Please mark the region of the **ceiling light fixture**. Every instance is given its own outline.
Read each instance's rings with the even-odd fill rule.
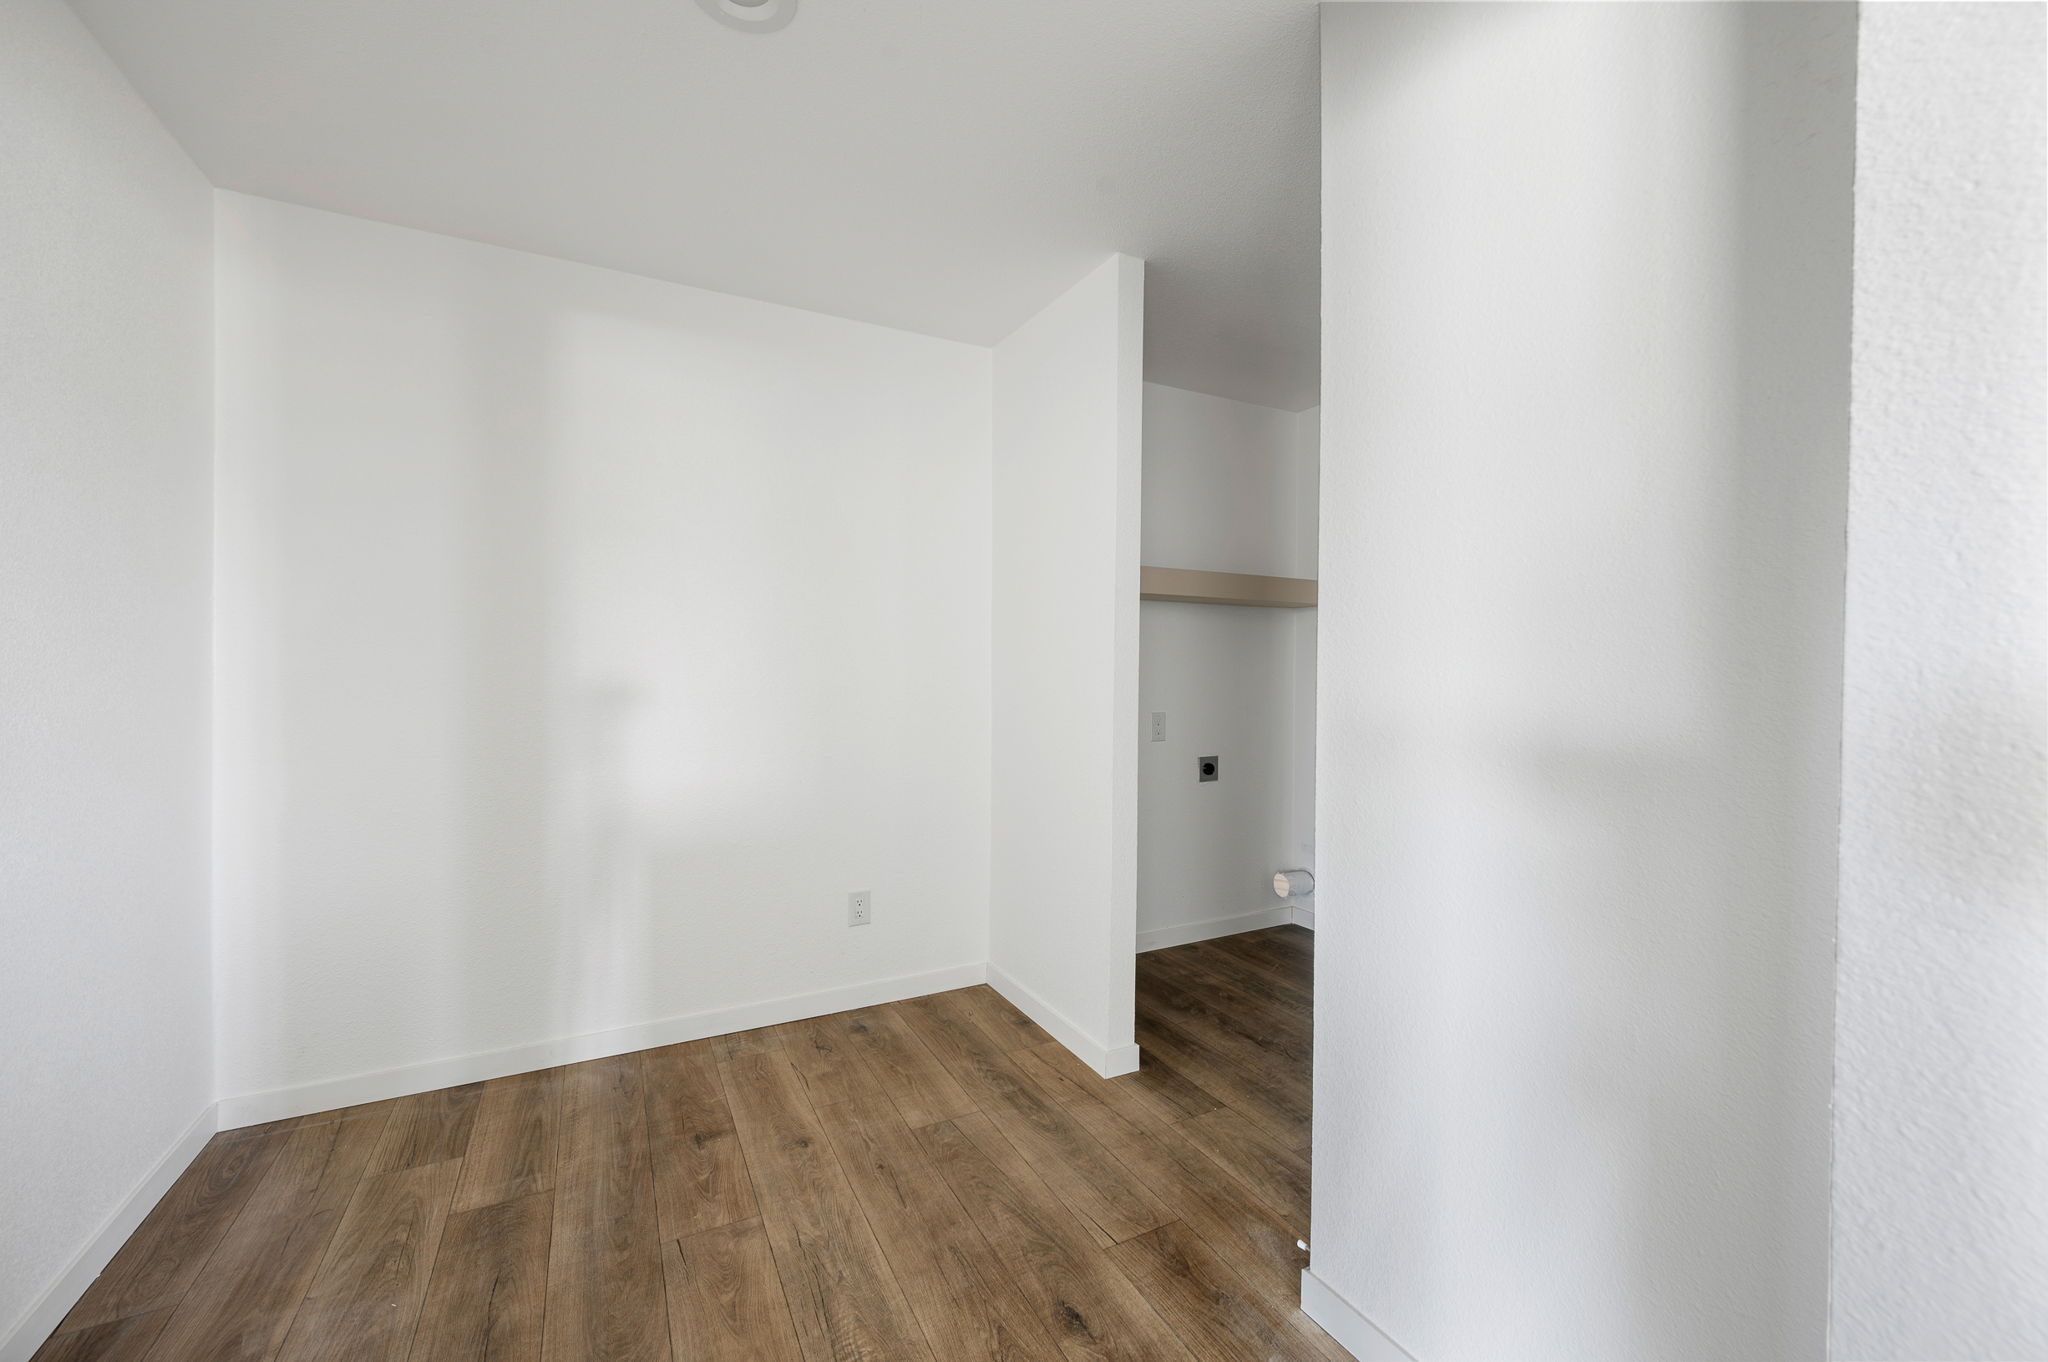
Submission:
[[[798,0],[696,0],[699,7],[726,26],[743,32],[762,33],[776,31],[788,25],[794,17],[798,7]]]

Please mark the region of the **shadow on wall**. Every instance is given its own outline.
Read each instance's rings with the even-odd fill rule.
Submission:
[[[659,1013],[659,943],[649,885],[662,825],[636,795],[633,754],[644,749],[654,699],[627,665],[590,665],[584,612],[594,565],[577,548],[585,508],[602,494],[579,437],[576,321],[504,292],[488,277],[459,299],[457,313],[474,331],[462,353],[477,436],[458,455],[454,509],[456,691],[451,715],[460,738],[450,763],[457,835],[447,844],[454,909],[434,975],[460,984],[450,1017],[457,1033],[425,1037],[428,1054],[462,1054],[478,1017],[514,1023],[513,1009],[528,1009],[522,1029],[535,1037],[576,1036]]]
[[[1373,317],[1338,319],[1327,362],[1368,376],[1326,407],[1322,892],[1321,964],[1356,963],[1359,997],[1319,1010],[1317,1271],[1416,1354],[1618,1358],[1819,1355],[1826,1349],[1829,1046],[1848,394],[1854,9],[1794,4],[1752,7],[1498,7],[1358,17],[1335,51],[1372,50],[1324,127],[1360,184],[1327,184],[1326,297],[1372,300]],[[1324,1092],[1355,1067],[1376,1109]],[[1327,1227],[1374,1225],[1374,1243]]]
[[[287,673],[276,680],[275,762],[295,773],[274,813],[280,914],[271,931],[270,969],[250,975],[274,988],[261,1010],[294,1073],[314,1078],[491,1048],[487,1038],[579,1035],[648,1012],[655,959],[646,889],[650,851],[627,783],[637,692],[623,679],[579,674],[565,572],[573,562],[563,511],[576,490],[556,451],[564,434],[561,320],[478,277],[455,274],[436,321],[405,361],[435,386],[416,409],[375,411],[325,448],[277,450],[293,487],[272,503],[282,587],[274,599],[279,654],[321,662],[333,688]],[[288,331],[278,338],[284,363],[309,370],[288,387],[284,405],[308,409],[334,398],[325,355]],[[356,981],[357,1003],[295,989],[310,945]],[[383,329],[386,300],[369,293],[351,303],[365,332]],[[370,919],[384,929],[367,945],[348,940],[350,923]],[[361,1027],[364,1001],[379,1034],[334,1042]],[[322,520],[331,534],[302,532]]]
[[[1620,1344],[1627,1355],[1685,1357],[1729,1329],[1717,1316],[1739,1300],[1769,1334],[1824,1351],[1833,930],[1840,779],[1841,648],[1848,447],[1849,282],[1855,11],[1795,3],[1776,12],[1734,10],[1707,45],[1685,38],[1644,66],[1646,83],[1689,69],[1732,122],[1696,130],[1701,200],[1666,207],[1703,218],[1702,247],[1726,243],[1725,312],[1702,319],[1719,332],[1721,356],[1707,356],[1700,388],[1650,418],[1699,435],[1667,503],[1698,507],[1694,523],[1615,522],[1612,534],[1691,538],[1669,610],[1633,623],[1683,669],[1671,679],[1673,751],[1654,757],[1583,749],[1527,753],[1532,792],[1578,814],[1576,840],[1616,873],[1604,906],[1560,891],[1560,936],[1608,946],[1576,956],[1567,991],[1594,1004],[1579,1020],[1573,1096],[1617,1186],[1619,1260],[1633,1274],[1634,1323]],[[1668,131],[1641,124],[1617,163],[1637,164],[1670,148]],[[1646,299],[1632,290],[1609,298],[1614,334],[1627,334]],[[1676,1188],[1721,1188],[1672,1213]]]

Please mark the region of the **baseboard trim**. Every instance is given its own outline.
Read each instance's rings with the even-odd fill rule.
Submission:
[[[1096,1069],[1104,1078],[1111,1078],[1139,1071],[1141,1060],[1141,1048],[1135,1043],[1109,1048],[1105,1051],[1103,1063]]]
[[[1139,1047],[1133,1043],[1106,1047],[1057,1010],[994,965],[987,967],[987,983],[1026,1014],[1085,1064],[1106,1079],[1135,1071],[1139,1068]]]
[[[73,1258],[71,1262],[0,1343],[0,1362],[28,1362],[145,1218],[217,1131],[217,1106],[210,1105],[203,1110]]]
[[[1366,1316],[1308,1269],[1301,1273],[1301,1310],[1360,1362],[1416,1362],[1413,1357]]]
[[[1272,906],[1228,917],[1172,926],[1138,933],[1137,950],[1141,953],[1297,922],[1294,905],[1280,901]]]
[[[1292,924],[1313,931],[1316,925],[1316,913],[1312,900],[1306,902],[1296,901],[1289,903]]]
[[[427,1062],[333,1080],[224,1098],[219,1107],[220,1129],[230,1129],[500,1077],[896,1001],[982,983],[987,977],[986,965],[975,963],[703,1012],[477,1054]]]

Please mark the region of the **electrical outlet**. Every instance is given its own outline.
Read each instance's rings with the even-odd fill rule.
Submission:
[[[1166,712],[1151,712],[1151,741],[1156,743],[1166,741]]]
[[[870,924],[872,913],[872,891],[852,891],[848,896],[848,925],[853,927]]]

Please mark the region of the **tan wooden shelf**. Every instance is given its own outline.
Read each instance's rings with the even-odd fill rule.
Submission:
[[[1305,608],[1317,605],[1317,580],[1145,566],[1141,568],[1141,600],[1286,608]]]

